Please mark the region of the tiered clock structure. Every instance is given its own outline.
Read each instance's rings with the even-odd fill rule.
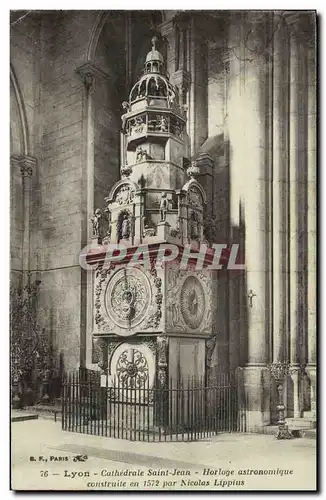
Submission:
[[[108,266],[102,254],[91,258],[98,263],[94,278],[93,329],[92,334],[100,356],[100,367],[119,379],[120,383],[127,386],[140,387],[145,384],[167,387],[171,380],[174,384],[193,376],[205,375],[205,340],[211,337],[213,329],[213,285],[212,272],[205,268],[199,272],[191,268],[181,269],[179,259],[156,267],[156,251],[160,243],[170,243],[178,246],[181,252],[186,243],[197,249],[204,240],[203,232],[206,198],[205,190],[196,179],[200,169],[195,162],[189,162],[189,140],[186,130],[186,110],[179,102],[178,90],[171,83],[165,69],[163,57],[156,47],[157,41],[154,37],[152,49],[147,55],[142,75],[131,90],[128,102],[123,103],[121,146],[122,155],[121,178],[114,186],[106,199],[108,228],[105,235],[99,227],[104,214],[97,210],[92,220],[95,236],[102,244],[118,244],[126,246],[130,255],[143,244],[149,256],[149,266],[128,266],[126,261],[118,261]]]

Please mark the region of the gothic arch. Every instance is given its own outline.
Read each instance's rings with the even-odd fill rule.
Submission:
[[[186,192],[188,192],[189,191],[191,187],[195,187],[201,194],[203,199],[204,204],[207,204],[207,198],[206,193],[201,184],[195,179],[192,178],[183,186],[182,190]]]
[[[26,112],[20,87],[12,64],[10,64],[10,83],[13,94],[10,99],[11,105],[10,127],[11,133],[11,141],[12,145],[19,144],[20,151],[12,151],[12,153],[17,153],[23,155],[29,155],[29,139],[28,126]]]
[[[95,56],[96,50],[101,33],[104,26],[107,20],[109,15],[109,11],[103,11],[99,12],[96,20],[93,26],[88,46],[86,60],[91,62],[95,62]]]

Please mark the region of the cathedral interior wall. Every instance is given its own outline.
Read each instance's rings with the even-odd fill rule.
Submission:
[[[35,136],[37,132],[37,123],[36,116],[38,103],[39,83],[39,65],[38,59],[39,21],[33,16],[17,21],[20,16],[16,15],[11,31],[10,46],[11,67],[10,84],[10,153],[14,156],[32,155],[35,149]],[[23,250],[22,246],[23,234],[23,194],[20,168],[12,162],[10,170],[10,216],[11,238],[10,246],[11,256],[12,280],[19,279],[17,275],[22,269]]]
[[[271,45],[269,40],[278,19],[266,14],[235,12],[216,16],[207,27],[201,20],[192,20],[185,69],[192,75],[187,99],[192,156],[207,153],[214,163],[212,183],[205,181],[210,190],[208,209],[215,218],[214,226],[217,243],[239,243],[245,254],[247,272],[219,272],[216,293],[216,343],[211,366],[217,371],[267,363],[286,354],[291,361],[315,363],[315,201],[315,78],[313,48],[305,41],[295,39],[281,30]],[[39,322],[53,338],[57,353],[64,353],[65,368],[75,368],[85,357],[84,352],[89,324],[86,320],[90,286],[78,261],[79,251],[87,244],[90,233],[89,218],[95,207],[103,207],[103,200],[119,177],[121,102],[126,99],[131,86],[138,76],[148,46],[150,15],[140,12],[103,14],[93,11],[56,11],[29,14],[17,22],[14,16],[11,31],[11,64],[16,79],[11,84],[11,154],[33,156],[38,160],[31,179],[30,217],[30,254],[29,269],[32,277],[42,281],[37,313]],[[11,165],[11,264],[14,283],[19,281],[23,264],[24,211],[22,182],[19,167]],[[168,42],[165,47],[168,71],[172,74],[176,69],[175,47],[170,24],[172,14],[166,11],[161,18]],[[99,69],[88,90],[78,70],[88,62]],[[243,376],[248,387],[260,380],[261,373],[251,367]],[[268,405],[259,391],[253,398],[252,408],[254,412]],[[284,179],[278,177],[285,159],[289,162]],[[253,307],[249,306],[248,294],[251,289],[254,294]],[[288,294],[291,288],[293,295],[289,307]],[[290,110],[285,108],[284,102],[292,102]],[[287,198],[287,205],[277,202]],[[284,122],[290,133],[281,127]]]

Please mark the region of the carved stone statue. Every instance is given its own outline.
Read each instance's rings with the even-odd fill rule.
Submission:
[[[125,214],[122,223],[121,230],[121,234],[123,239],[129,239],[131,230],[130,220],[127,214]]]
[[[136,162],[144,161],[145,160],[150,159],[150,157],[146,150],[141,147],[142,146],[138,146],[136,152]]]
[[[111,213],[109,208],[106,208],[104,211],[105,216],[108,224],[108,228],[102,240],[103,245],[104,244],[106,244],[110,243],[111,239],[111,232],[112,228],[111,221]]]
[[[174,105],[175,98],[175,94],[170,90],[168,92],[168,100],[171,107]]]
[[[159,116],[158,119],[158,127],[159,131],[163,132],[167,132],[168,130],[168,124],[167,119],[163,116]]]
[[[160,213],[161,221],[165,221],[168,208],[168,202],[167,195],[164,191],[161,196],[160,205]]]
[[[110,243],[111,239],[111,225],[110,225],[107,231],[104,240],[103,238],[103,243]]]
[[[92,224],[93,228],[93,236],[96,237],[101,238],[103,234],[103,220],[102,213],[101,209],[96,209],[93,216],[89,219]]]

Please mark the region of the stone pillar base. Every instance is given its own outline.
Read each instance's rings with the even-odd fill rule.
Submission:
[[[270,424],[270,375],[267,366],[263,364],[261,365],[248,365],[242,368],[238,368],[236,371],[238,386],[238,401],[240,418],[242,418],[242,429],[247,432],[261,432],[263,427]]]
[[[162,221],[157,224],[157,238],[158,236],[159,240],[166,241],[168,240],[170,233],[170,227],[171,227],[169,223],[165,221]]]
[[[293,418],[301,418],[301,400],[300,396],[301,386],[301,371],[300,366],[292,365],[290,368],[289,373],[292,387],[290,393],[285,400],[289,403],[289,400],[292,399],[291,404],[293,408]]]
[[[311,418],[316,422],[316,392],[317,388],[316,387],[316,365],[314,364],[308,364],[306,368],[306,372],[307,372],[310,379],[311,389],[310,387],[311,408]]]

